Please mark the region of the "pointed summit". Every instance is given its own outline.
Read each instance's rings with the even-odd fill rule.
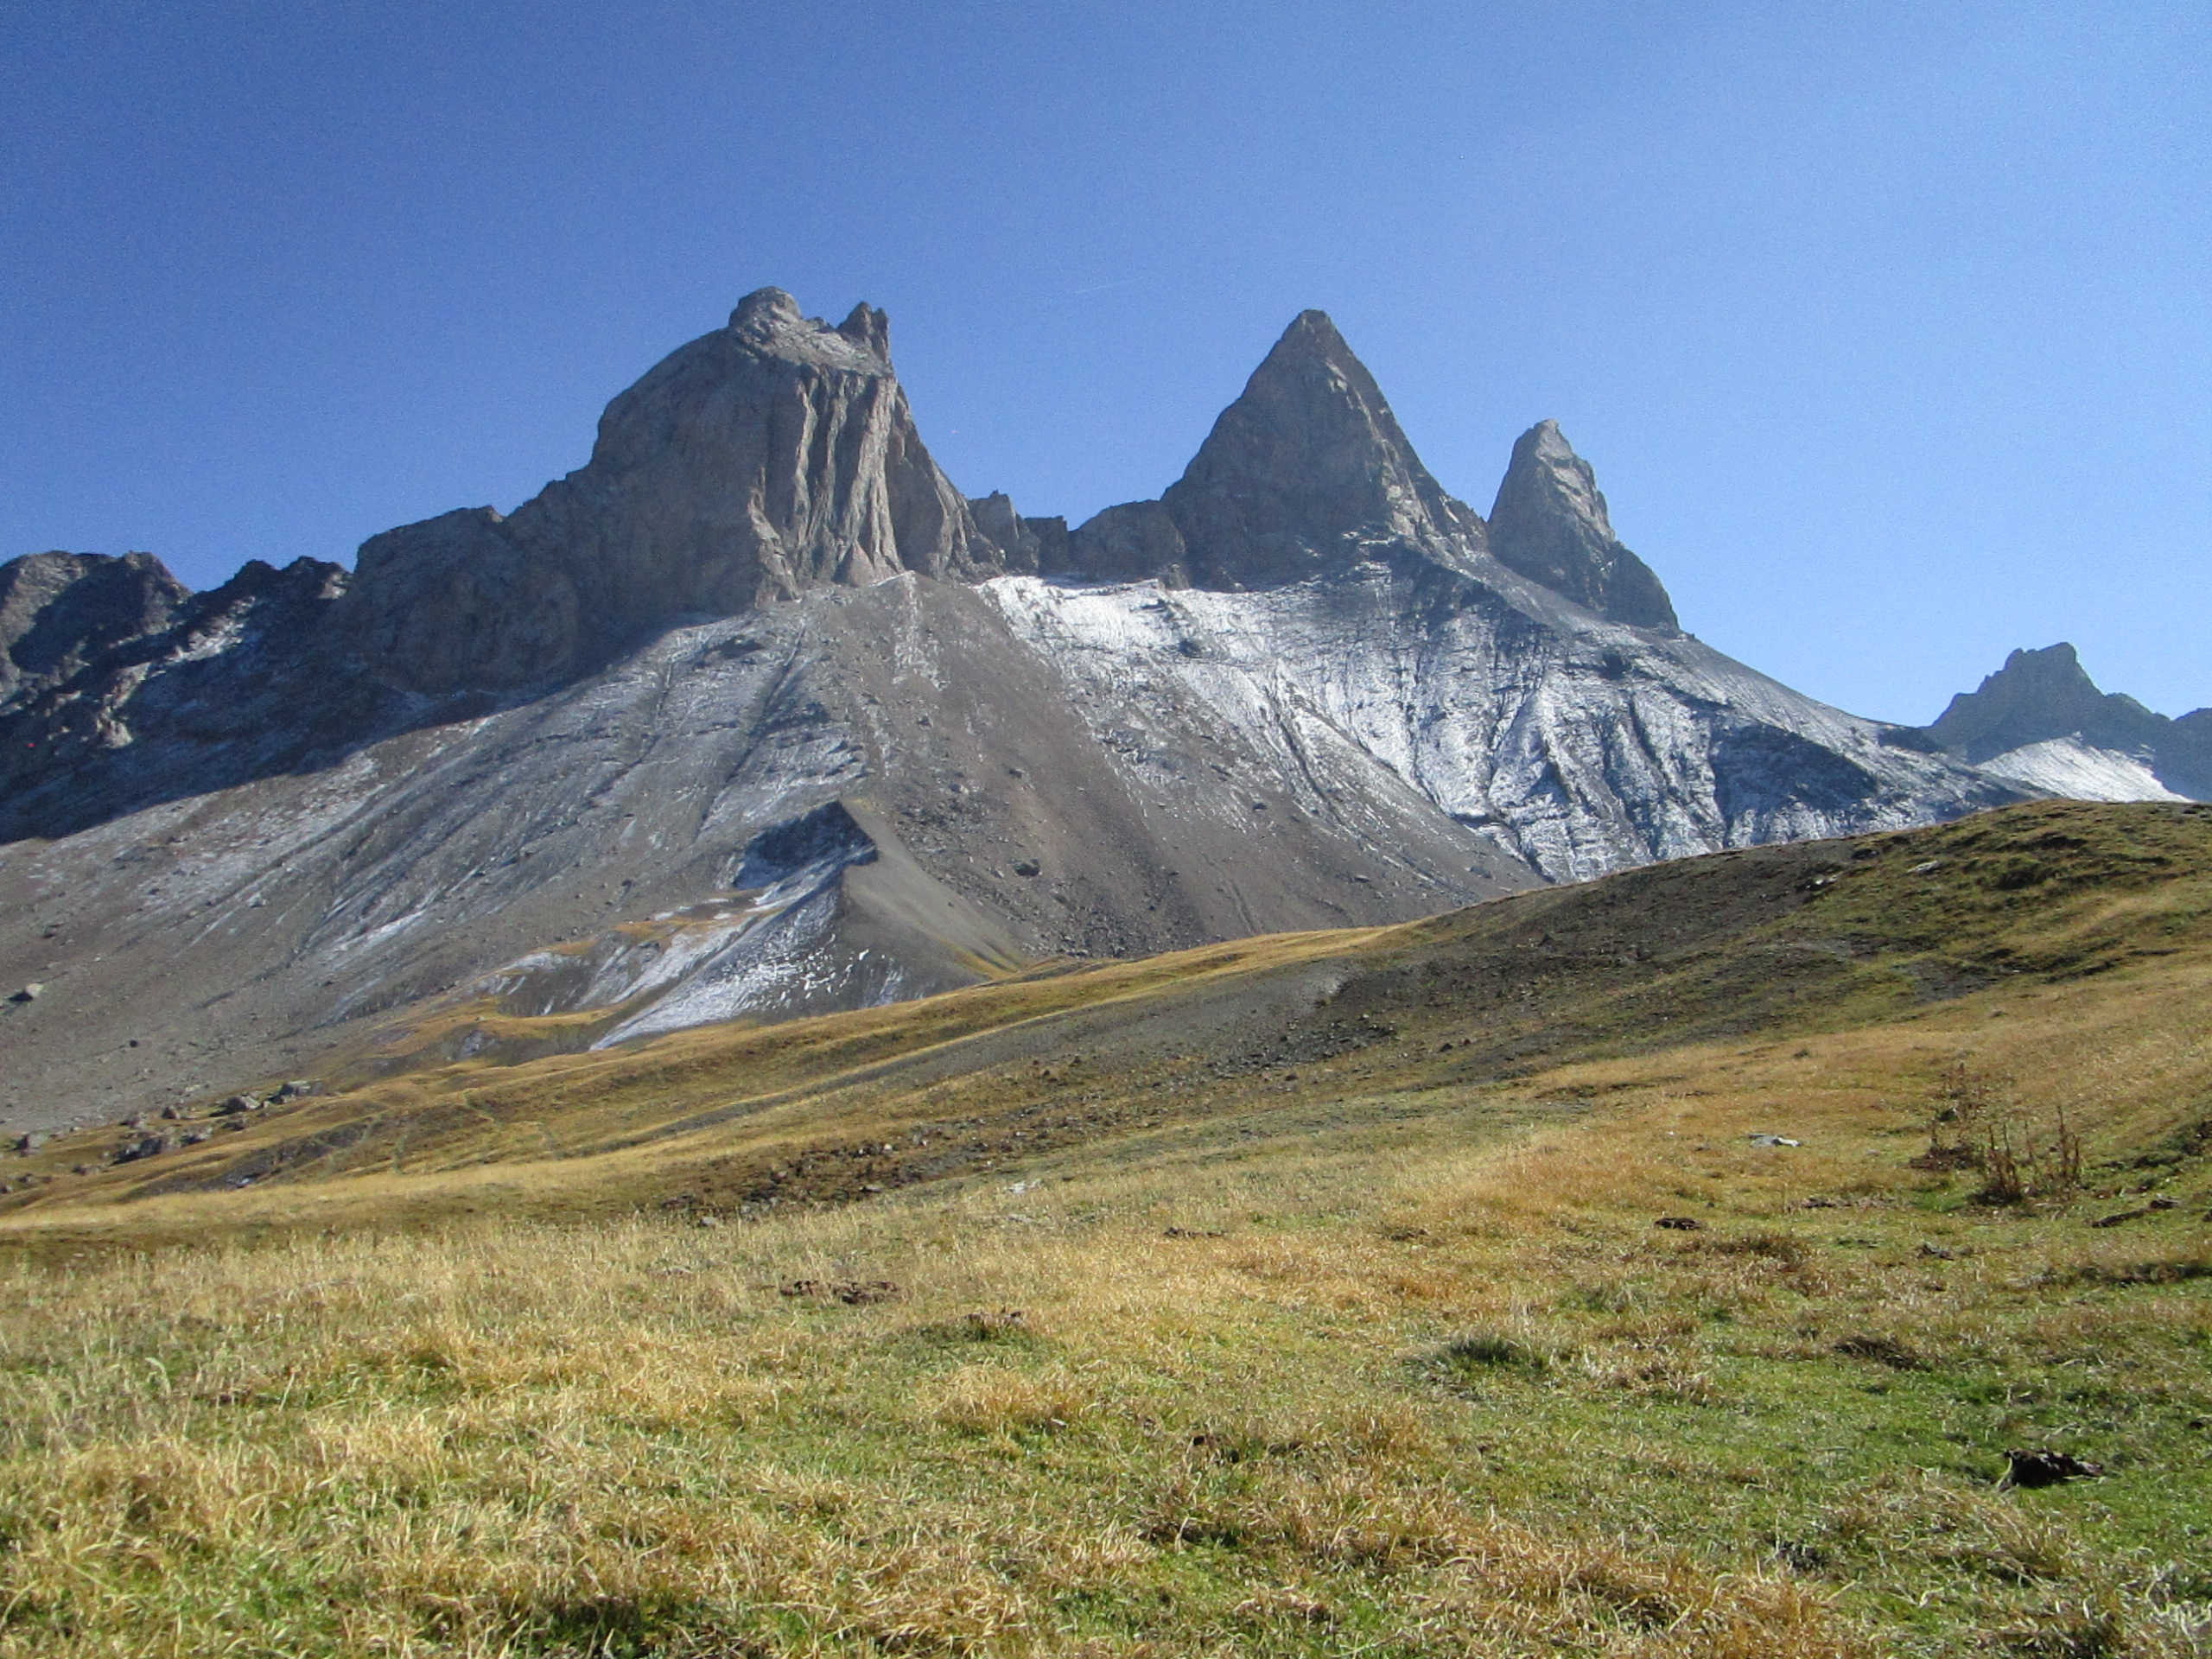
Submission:
[[[1162,504],[1185,545],[1190,575],[1203,586],[1232,588],[1281,584],[1352,560],[1372,541],[1408,542],[1433,554],[1479,543],[1480,526],[1471,512],[1446,495],[1414,453],[1378,387],[1325,313],[1308,309],[1295,318],[1212,430],[1181,479],[1164,493]]]
[[[1508,568],[1553,589],[1609,620],[1670,630],[1679,626],[1670,601],[1655,573],[1616,538],[1592,468],[1573,448],[1555,422],[1545,419],[1518,439],[1490,517],[1490,551]]]
[[[2171,721],[2126,695],[2102,693],[2082,667],[2073,645],[2063,642],[2039,650],[2013,650],[1998,671],[1986,677],[1975,692],[1958,694],[1925,734],[1944,750],[1976,765],[1996,762],[1990,769],[2005,777],[2004,760],[2018,750],[2035,753],[2038,746],[2083,747],[2143,764],[2164,791],[2196,800],[2212,799],[2212,710],[2201,709]],[[2031,779],[2040,786],[2050,783],[2045,775]],[[2074,792],[2061,778],[2057,792]],[[2133,798],[2115,793],[2090,798]]]

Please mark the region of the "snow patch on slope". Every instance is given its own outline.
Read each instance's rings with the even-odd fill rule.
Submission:
[[[1798,694],[1688,638],[1609,623],[1560,605],[1533,616],[1510,582],[1378,558],[1339,574],[1248,594],[1164,588],[1158,582],[1084,585],[1017,575],[983,585],[1015,632],[1070,682],[1071,701],[1112,748],[1171,753],[1199,724],[1234,731],[1278,770],[1292,796],[1351,794],[1380,769],[1465,826],[1493,835],[1553,880],[1581,880],[1633,865],[1761,842],[1905,827],[2003,799],[2001,785],[1980,794],[1952,762],[1885,743],[1881,727]]]
[[[1980,763],[1980,771],[2037,795],[2088,801],[2114,802],[2182,801],[2190,798],[2170,791],[2161,784],[2141,759],[2113,750],[2094,747],[2075,736],[2043,741],[2012,749]]]

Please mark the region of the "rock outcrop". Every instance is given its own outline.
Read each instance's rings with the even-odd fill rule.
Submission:
[[[1308,309],[1293,322],[1217,422],[1180,479],[1163,493],[1160,505],[1179,536],[1189,576],[1197,586],[1228,590],[1277,586],[1354,563],[1378,545],[1406,547],[1441,561],[1458,563],[1483,547],[1483,527],[1476,514],[1445,493],[1416,455],[1373,378],[1325,314]]]
[[[1670,600],[1656,575],[1613,535],[1605,498],[1597,489],[1592,469],[1572,448],[1555,423],[1546,419],[1518,439],[1489,518],[1489,551],[1504,566],[1567,597],[1602,618],[1638,626],[1673,630],[1679,625]]]
[[[1975,692],[1957,694],[1927,732],[1946,748],[1977,763],[2035,741],[2066,736],[2079,737],[2098,747],[2124,750],[2149,749],[2171,723],[2129,696],[2101,692],[2082,666],[2074,645],[2063,642],[2039,650],[2014,650],[1999,670],[1986,677]]]
[[[1117,582],[1156,577],[1173,585],[1230,592],[1270,588],[1349,569],[1378,556],[1412,556],[1478,578],[1491,561],[1605,620],[1670,632],[1679,625],[1659,579],[1615,537],[1592,471],[1550,420],[1532,428],[1516,445],[1490,521],[1445,491],[1421,462],[1372,377],[1324,312],[1307,310],[1294,321],[1216,424],[1183,475],[1157,499],[1114,505],[1074,530],[1068,556],[1074,575]]]
[[[333,655],[330,620],[347,574],[338,565],[302,558],[281,570],[252,560],[219,588],[192,594],[148,555],[92,567],[89,581],[124,588],[126,603],[91,607],[101,626],[60,650],[49,672],[22,677],[0,701],[0,840],[67,835],[156,801],[199,794],[332,755],[397,717],[387,696]],[[26,639],[48,639],[58,632],[54,614],[75,605],[82,583],[61,590],[36,615]],[[0,569],[0,584],[16,570],[22,562]]]
[[[487,508],[454,513],[381,535],[364,547],[350,600],[355,646],[376,670],[415,691],[502,690],[555,681],[599,664],[672,622],[734,614],[827,586],[863,587],[908,570],[932,577],[976,579],[1004,569],[1006,553],[977,527],[968,504],[928,454],[892,367],[886,315],[862,303],[837,327],[803,315],[789,293],[769,287],[747,296],[723,328],[677,350],[607,406],[590,461],[504,518]]]
[[[0,566],[0,704],[35,687],[61,683],[110,649],[164,628],[190,593],[156,557],[143,552],[119,556],[50,552],[25,556]]]

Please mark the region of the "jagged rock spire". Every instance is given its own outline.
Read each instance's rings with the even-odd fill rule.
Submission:
[[[1216,424],[1180,480],[1166,492],[1160,503],[1182,539],[1191,576],[1201,585],[1233,588],[1290,582],[1355,556],[1363,542],[1396,541],[1439,553],[1452,543],[1480,545],[1481,524],[1471,512],[1448,497],[1421,462],[1373,378],[1325,314],[1307,309],[1294,321]]]
[[[1639,626],[1673,629],[1678,626],[1670,600],[1656,575],[1615,537],[1592,468],[1573,448],[1555,422],[1545,419],[1518,439],[1489,518],[1490,551],[1510,569],[1554,590],[1608,620]]]

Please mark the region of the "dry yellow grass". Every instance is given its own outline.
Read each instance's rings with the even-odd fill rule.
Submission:
[[[2212,1052],[2201,1016],[2212,981],[2196,899],[2125,894],[2080,908],[2066,930],[2024,912],[2008,950],[2163,941],[2096,974],[2019,973],[1966,995],[1469,1078],[1453,1071],[1464,1017],[1402,1039],[1217,1077],[1179,1054],[1111,1087],[1068,1060],[1102,1038],[847,1095],[861,1118],[810,1125],[794,1104],[586,1159],[342,1179],[17,1212],[19,1249],[0,1260],[0,1654],[696,1655],[2202,1654],[2211,1643],[2212,1224]],[[1051,1089],[1090,1095],[1100,1132],[992,1144],[942,1177],[838,1205],[549,1213],[532,1196],[695,1173],[711,1140],[892,1134],[988,1111]],[[2084,1187],[2012,1205],[1975,1203],[1978,1171],[1918,1167],[1947,1074],[1963,1062],[2026,1135],[2065,1117],[2084,1138]],[[620,1077],[630,1124],[658,1068],[671,1090],[727,1090],[727,1044],[761,1058],[770,1034],[721,1034],[510,1084],[540,1106],[586,1076]],[[902,1018],[937,1033],[980,1029],[973,1006],[887,1012],[794,1034],[844,1077]],[[2046,1444],[2107,1464],[2106,1478],[2027,1492],[1998,1486],[2007,1447]],[[427,1183],[460,1198],[413,1228],[351,1225]],[[283,1230],[151,1249],[232,1207]],[[1326,953],[1298,941],[1274,964],[1295,970]],[[1082,1005],[1077,975],[1033,988]]]

